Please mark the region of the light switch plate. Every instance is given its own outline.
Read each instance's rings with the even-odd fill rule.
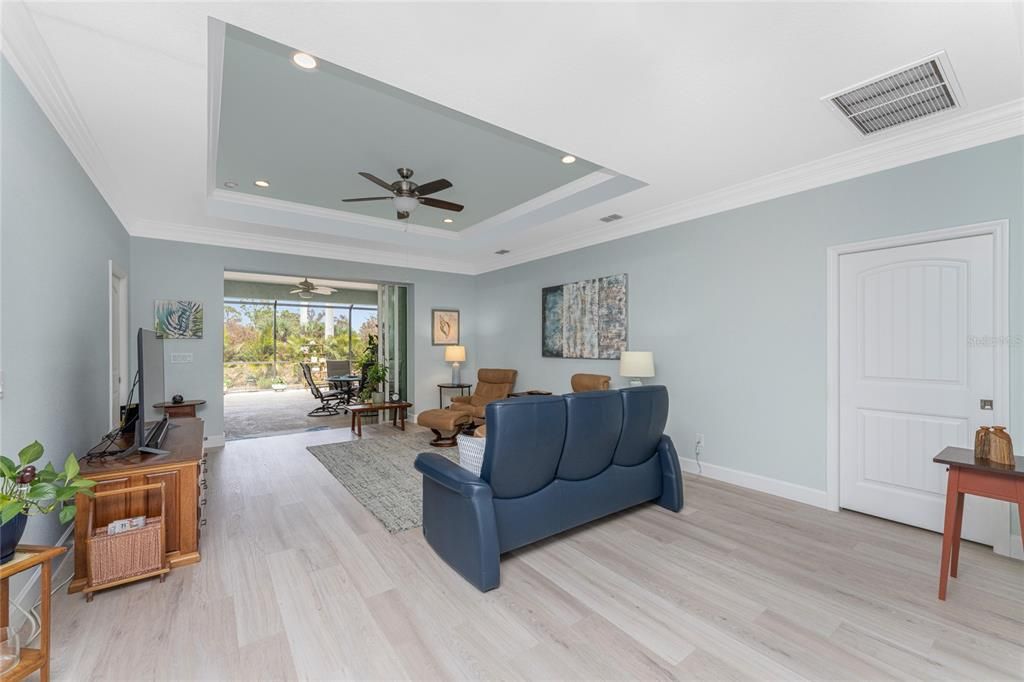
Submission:
[[[170,358],[170,362],[173,364],[178,364],[191,363],[193,360],[193,353],[171,353]]]

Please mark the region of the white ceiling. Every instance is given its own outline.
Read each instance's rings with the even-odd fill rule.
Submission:
[[[359,3],[82,3],[3,4],[4,52],[132,234],[464,272],[479,272],[630,234],[1024,132],[1024,33],[1021,3],[798,3],[615,4]],[[563,149],[637,181],[611,200],[573,203],[572,197],[548,197],[545,206],[528,205],[459,233],[397,224],[361,223],[327,209],[265,198],[239,203],[212,187],[208,150],[208,17],[233,24],[557,149]],[[962,108],[866,139],[819,101],[819,97],[941,51],[946,51],[966,101]],[[626,218],[606,225],[597,219],[615,211]],[[625,182],[609,175],[593,182]]]
[[[299,277],[235,271],[225,271],[224,279],[228,281],[263,283],[291,285],[295,285],[303,278]],[[316,279],[308,278],[315,286],[323,286],[340,289],[376,291],[379,286],[374,283],[336,280],[328,279]]]
[[[302,70],[291,61],[294,49],[232,26],[216,23],[210,31],[225,30],[223,64],[210,63],[211,78],[220,77],[221,87],[216,149],[217,187],[234,180],[238,192],[394,220],[396,212],[391,200],[343,203],[343,198],[392,196],[357,173],[364,170],[391,182],[398,179],[397,167],[413,169],[412,181],[421,184],[444,176],[455,185],[431,196],[466,205],[459,213],[419,206],[409,219],[416,224],[459,231],[576,181],[600,169],[582,158],[569,165],[560,161],[566,152],[542,145],[322,60],[314,70]],[[254,185],[256,179],[267,179],[271,186],[263,188]]]

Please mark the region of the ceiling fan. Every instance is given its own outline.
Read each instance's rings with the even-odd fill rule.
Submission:
[[[408,219],[415,208],[421,204],[432,207],[456,212],[463,211],[463,205],[426,196],[453,187],[452,183],[445,179],[440,179],[419,185],[410,180],[414,173],[412,169],[400,167],[397,171],[401,180],[389,183],[367,172],[358,172],[361,176],[383,188],[391,192],[392,196],[367,197],[347,199],[342,200],[346,202],[371,201],[391,199],[394,204],[398,220]]]
[[[329,287],[316,285],[309,281],[307,277],[298,283],[297,288],[290,291],[289,293],[298,294],[301,299],[312,299],[314,294],[327,295],[335,293],[336,289]]]

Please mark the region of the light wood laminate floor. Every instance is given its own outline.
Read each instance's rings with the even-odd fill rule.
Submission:
[[[1024,673],[1024,565],[965,542],[959,574],[945,603],[936,600],[940,536],[849,512],[833,513],[687,475],[684,512],[676,515],[652,505],[628,511],[514,553],[503,560],[501,588],[481,595],[433,555],[418,529],[390,536],[305,449],[306,445],[348,439],[347,429],[232,442],[210,455],[210,521],[203,531],[201,564],[172,571],[165,584],[149,581],[100,593],[90,605],[82,595],[60,594],[54,605],[54,678],[62,679],[331,679],[350,678],[679,679],[1020,679]]]

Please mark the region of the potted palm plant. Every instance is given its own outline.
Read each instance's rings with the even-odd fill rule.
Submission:
[[[19,451],[17,464],[7,457],[0,456],[0,564],[10,561],[24,532],[29,515],[48,514],[59,508],[59,521],[65,524],[75,518],[76,510],[74,499],[78,492],[92,496],[91,488],[97,483],[79,476],[79,464],[73,453],[66,458],[63,471],[59,471],[49,462],[41,471],[32,464],[43,456],[44,448],[37,440]]]

